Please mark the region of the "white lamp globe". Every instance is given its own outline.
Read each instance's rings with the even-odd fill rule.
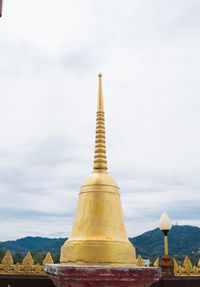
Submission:
[[[159,227],[161,231],[166,230],[170,230],[172,226],[172,224],[166,212],[163,212],[163,213],[160,219],[159,223]]]

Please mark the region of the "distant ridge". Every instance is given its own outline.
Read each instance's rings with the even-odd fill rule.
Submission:
[[[198,254],[200,255],[200,228],[192,226],[180,226],[174,225],[169,233],[169,254],[173,256],[175,255]],[[47,253],[49,250],[52,254],[56,254],[60,253],[60,249],[63,244],[67,238],[57,238],[49,239],[51,238],[33,237],[28,236],[24,238],[13,241],[0,242],[0,248],[4,248],[6,250],[10,250],[12,254],[18,252],[23,253],[27,253],[28,251],[40,253]],[[137,255],[141,255],[144,257],[155,257],[163,255],[164,249],[163,238],[163,234],[158,228],[153,230],[146,232],[139,236],[131,238],[129,238],[136,248]]]
[[[33,237],[30,236],[23,238],[15,240],[16,241],[10,241],[0,242],[0,248],[5,248],[3,249],[8,250],[12,253],[20,252],[21,253],[26,253],[29,251],[37,252],[37,251],[41,250],[46,247],[49,248],[47,247],[51,248],[51,246],[54,242],[58,240],[57,238],[52,239],[48,238],[38,237]]]
[[[174,225],[168,235],[169,250],[169,254],[173,256],[176,255],[185,255],[193,253],[198,254],[200,258],[200,228],[188,225],[182,226]],[[164,249],[164,241],[162,232],[158,228],[151,231],[146,232],[139,236],[129,239],[135,245],[137,254],[140,254],[145,257],[157,257],[163,255]]]

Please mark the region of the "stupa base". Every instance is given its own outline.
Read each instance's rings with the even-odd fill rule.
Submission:
[[[132,245],[130,241],[99,240],[67,240],[61,248],[60,263],[70,265],[87,265],[91,266],[95,265],[123,266],[131,265],[130,266],[136,265],[136,255],[134,246]]]
[[[155,282],[157,282],[161,276],[161,272],[160,268],[137,267],[133,266],[125,266],[121,267],[115,266],[93,266],[54,264],[47,264],[44,268],[46,273],[54,283],[58,287],[148,287]]]

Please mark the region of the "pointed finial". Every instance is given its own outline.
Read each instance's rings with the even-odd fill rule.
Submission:
[[[2,264],[8,266],[12,265],[13,263],[13,259],[11,254],[10,251],[7,251],[7,252],[3,258],[2,260]]]
[[[98,104],[97,111],[104,111],[103,100],[102,84],[102,75],[100,72],[98,76],[99,78],[99,83],[98,98]]]
[[[153,267],[159,267],[159,259],[158,257],[154,263],[153,262]]]
[[[190,269],[192,268],[192,264],[188,256],[186,256],[183,263],[183,267]]]
[[[49,264],[54,264],[52,257],[50,253],[51,252],[48,252],[42,264],[42,265]]]
[[[23,265],[34,265],[34,262],[31,254],[30,251],[26,254],[26,255],[22,262]]]
[[[136,264],[138,266],[143,266],[144,268],[145,264],[141,255],[139,255],[137,259]]]
[[[98,99],[97,111],[96,124],[96,135],[95,148],[94,165],[94,169],[96,172],[99,171],[106,171],[107,169],[106,149],[105,140],[105,134],[104,115],[103,97],[102,88],[102,74],[98,74],[99,80]]]

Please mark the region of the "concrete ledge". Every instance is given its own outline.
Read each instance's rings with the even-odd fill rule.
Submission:
[[[44,268],[46,273],[54,283],[58,287],[122,287],[146,287],[151,286],[153,282],[158,282],[161,277],[161,272],[160,268],[152,268],[129,266],[125,266],[121,267],[117,266],[99,266],[77,265],[51,264],[47,264]]]

